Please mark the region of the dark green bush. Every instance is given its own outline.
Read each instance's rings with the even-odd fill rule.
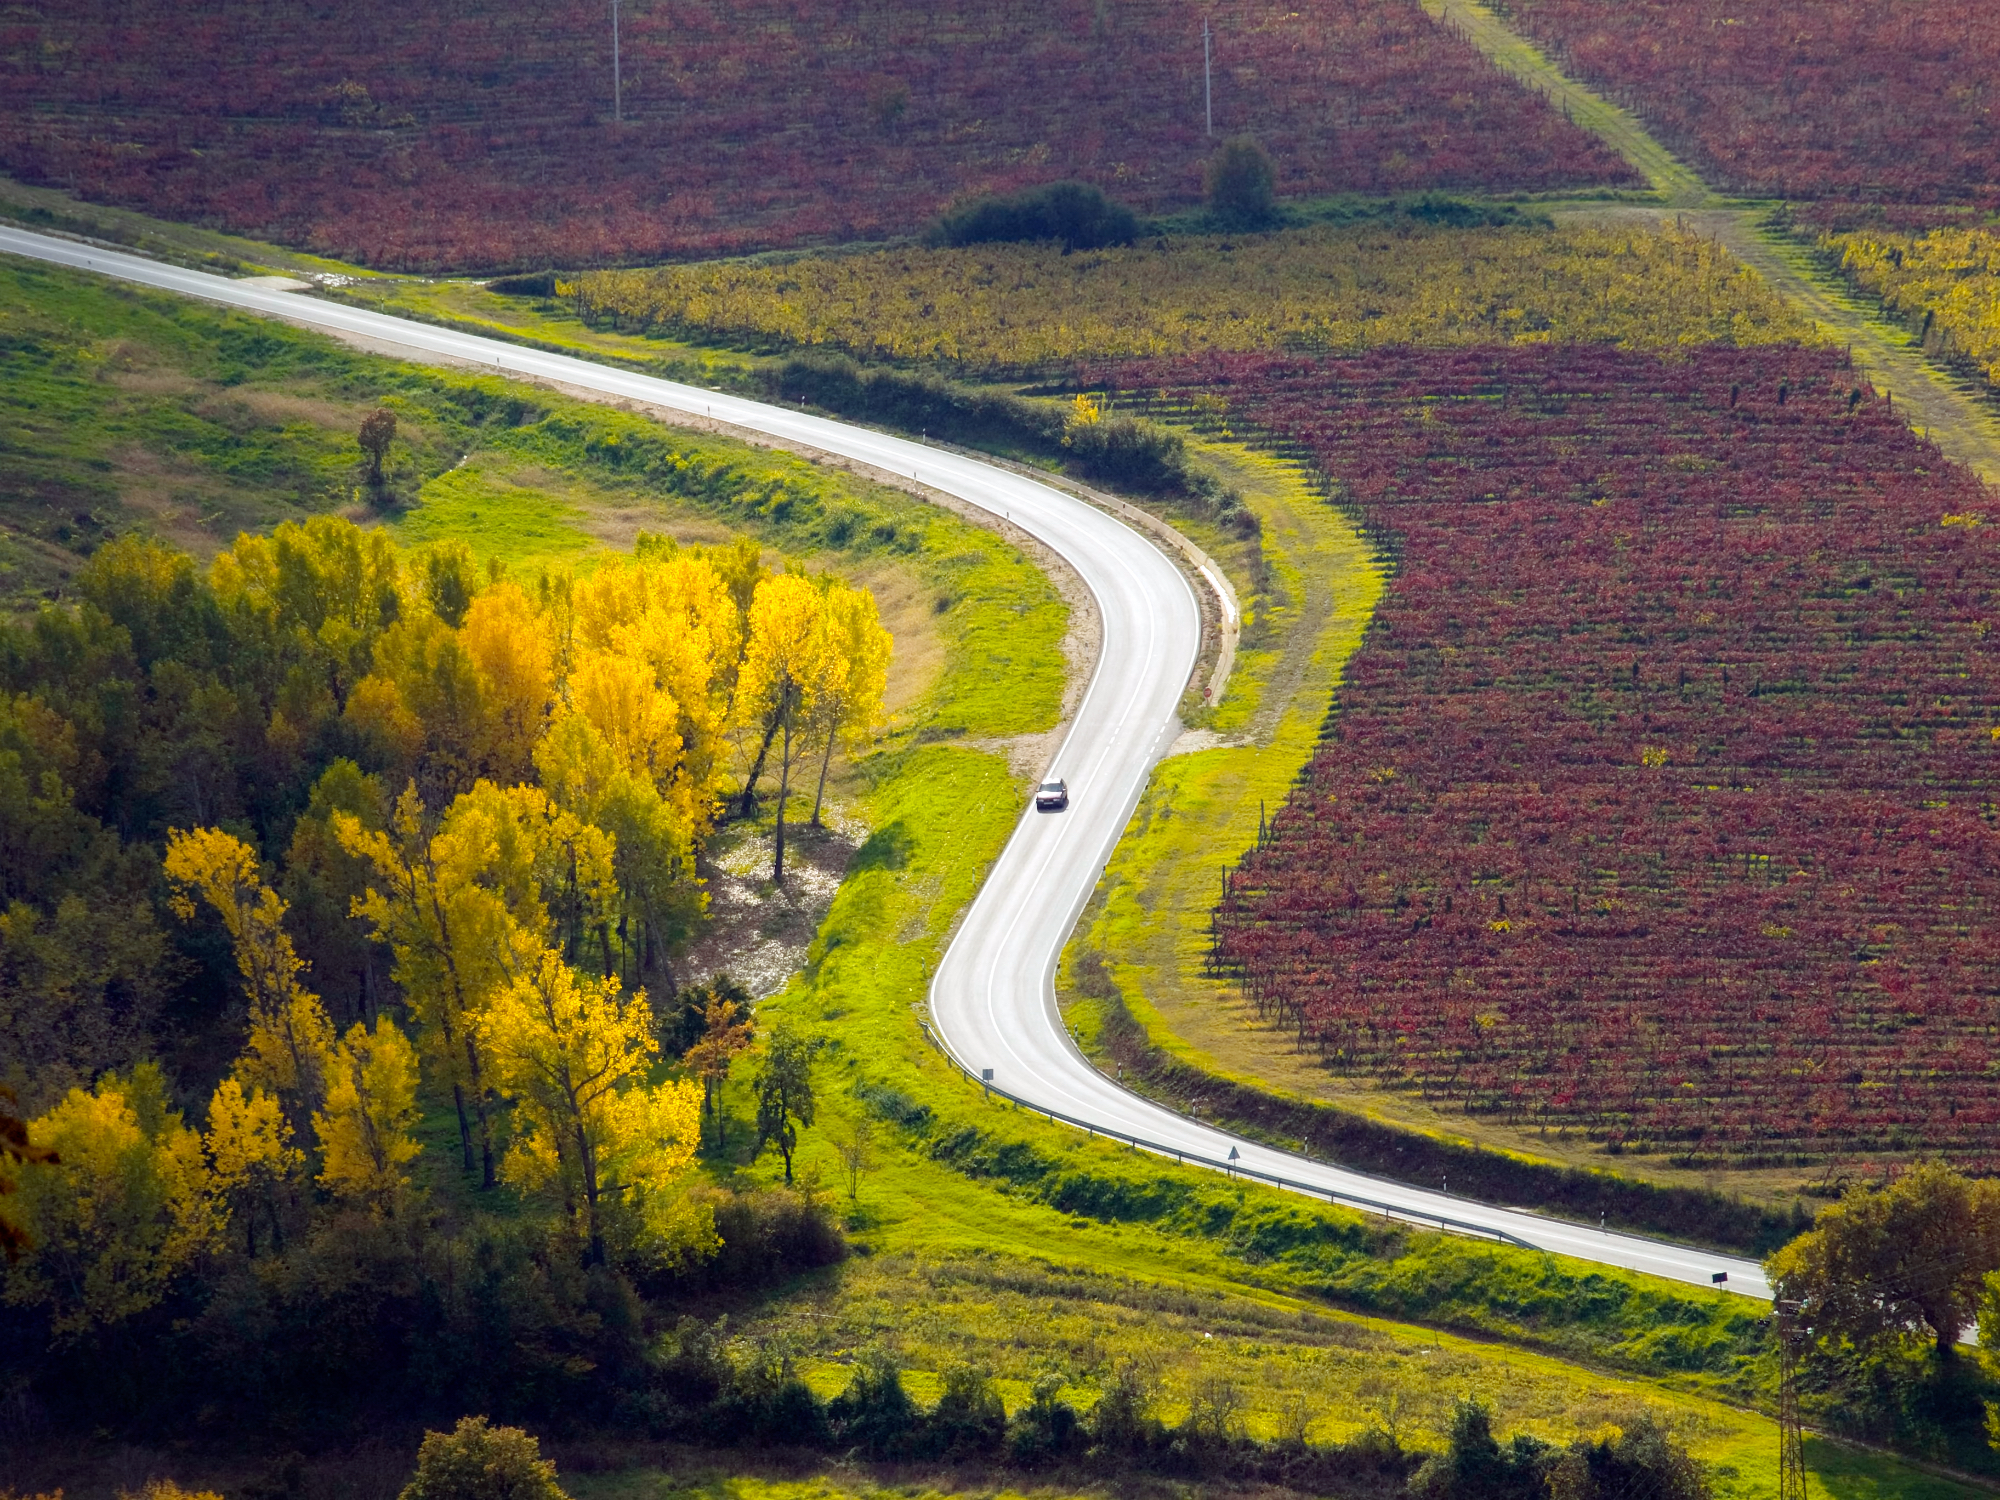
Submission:
[[[1206,202],[1210,215],[1225,228],[1251,231],[1269,226],[1276,219],[1275,176],[1271,158],[1253,138],[1240,135],[1225,142],[1207,163],[1204,180]]]
[[[924,1456],[949,1460],[988,1459],[998,1454],[1007,1437],[1007,1420],[1002,1400],[985,1372],[969,1365],[947,1370],[940,1399],[926,1421],[923,1445]]]
[[[1411,1480],[1410,1493],[1414,1500],[1542,1500],[1547,1492],[1545,1473],[1553,1454],[1547,1443],[1520,1433],[1504,1448],[1492,1434],[1490,1412],[1478,1401],[1461,1401],[1455,1412],[1447,1451],[1429,1459]]]
[[[551,270],[542,272],[517,275],[499,278],[486,283],[487,289],[501,295],[520,297],[550,298],[556,295],[557,274]]]
[[[1030,1402],[1015,1416],[1008,1435],[1008,1455],[1015,1462],[1029,1468],[1059,1462],[1082,1452],[1088,1442],[1088,1433],[1076,1410],[1058,1396],[1064,1382],[1058,1374],[1040,1376],[1033,1386]]]
[[[903,1387],[900,1369],[884,1351],[876,1350],[865,1353],[856,1365],[848,1387],[829,1404],[827,1413],[836,1441],[879,1461],[911,1456],[920,1445],[923,1418]]]
[[[1130,209],[1108,198],[1098,187],[1076,182],[1057,182],[1009,196],[988,195],[950,208],[926,234],[927,244],[957,246],[982,243],[1054,241],[1071,250],[1129,244],[1139,233],[1139,221]]]

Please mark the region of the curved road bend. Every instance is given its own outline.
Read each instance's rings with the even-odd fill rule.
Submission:
[[[1176,711],[1201,644],[1199,607],[1184,576],[1151,542],[1119,520],[1035,480],[935,448],[803,413],[54,238],[0,226],[0,251],[65,265],[323,329],[369,336],[408,350],[553,380],[714,419],[913,477],[1021,526],[1063,555],[1093,590],[1104,617],[1100,663],[1050,775],[1066,778],[1073,797],[1067,812],[1041,815],[1028,808],[939,965],[931,991],[932,1014],[945,1046],[974,1077],[991,1068],[993,1083],[1023,1102],[1162,1151],[1235,1166],[1312,1192],[1353,1199],[1414,1223],[1450,1218],[1456,1225],[1551,1252],[1702,1285],[1726,1272],[1728,1290],[1769,1297],[1760,1266],[1750,1261],[1475,1202],[1348,1171],[1245,1140],[1161,1107],[1107,1079],[1072,1046],[1056,1008],[1052,978],[1060,952],[1158,760],[1178,729]]]

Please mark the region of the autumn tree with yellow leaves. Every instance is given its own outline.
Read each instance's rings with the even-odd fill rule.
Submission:
[[[750,609],[748,642],[739,692],[740,713],[765,726],[763,743],[767,750],[775,736],[780,746],[780,771],[772,881],[783,882],[787,807],[794,741],[805,725],[806,712],[829,667],[829,644],[824,626],[825,599],[809,578],[789,573],[760,583]],[[747,789],[753,789],[762,767],[762,753],[749,774]]]
[[[144,1064],[125,1077],[106,1075],[91,1090],[75,1089],[33,1126],[35,1139],[61,1162],[25,1173],[19,1191],[21,1217],[35,1248],[5,1277],[3,1298],[14,1306],[42,1308],[57,1341],[69,1344],[155,1306],[222,1236],[226,1216],[213,1191],[201,1137],[169,1105],[164,1077],[155,1065]]]
[[[224,1078],[211,1097],[205,1143],[211,1163],[212,1187],[228,1215],[242,1231],[246,1256],[257,1256],[260,1224],[268,1231],[268,1242],[279,1251],[285,1243],[283,1201],[288,1185],[303,1164],[303,1153],[292,1144],[293,1133],[275,1097],[256,1088],[246,1092],[238,1078]]]
[[[229,935],[250,1008],[246,1046],[233,1071],[242,1085],[271,1092],[282,1103],[293,1134],[303,1134],[313,1112],[321,1106],[325,1087],[324,1066],[333,1045],[333,1031],[318,997],[303,988],[298,978],[302,965],[282,924],[286,904],[263,881],[256,854],[241,841],[217,828],[175,831],[169,839],[163,867],[174,888],[173,907],[184,921],[197,914],[191,893],[199,893],[219,915]]]
[[[850,752],[866,744],[880,727],[893,639],[882,626],[872,593],[835,584],[826,589],[822,604],[821,627],[825,641],[823,662],[808,709],[813,734],[822,740],[822,756],[811,821],[819,827],[828,770],[836,743],[844,744]]]
[[[495,1061],[498,1082],[516,1101],[516,1134],[504,1168],[508,1181],[576,1206],[592,1263],[605,1260],[607,1214],[614,1205],[671,1257],[706,1243],[713,1230],[676,1214],[671,1185],[692,1160],[699,1143],[701,1086],[689,1080],[649,1085],[644,1076],[657,1050],[651,1009],[642,993],[623,993],[616,977],[594,978],[578,974],[557,952],[522,933],[511,954],[512,979],[479,1017],[479,1030]]]
[[[332,1196],[392,1215],[410,1182],[404,1170],[419,1153],[419,1145],[410,1132],[417,1119],[418,1066],[415,1051],[391,1019],[379,1016],[372,1029],[357,1022],[340,1041],[329,1060],[325,1109],[312,1120],[321,1150],[321,1166],[317,1180]]]

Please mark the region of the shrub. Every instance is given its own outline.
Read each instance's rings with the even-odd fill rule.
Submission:
[[[487,282],[487,289],[500,295],[535,298],[551,298],[557,295],[557,275],[552,269],[544,272],[504,277]]]
[[[831,1447],[836,1437],[829,1409],[796,1373],[788,1345],[774,1340],[759,1345],[733,1372],[729,1384],[719,1401],[705,1411],[690,1411],[678,1435],[715,1441],[818,1448]]]
[[[427,1432],[420,1447],[415,1475],[401,1493],[400,1500],[568,1500],[556,1481],[555,1464],[540,1457],[537,1439],[519,1428],[490,1426],[484,1416],[462,1417],[452,1433]]]
[[[1095,1446],[1106,1455],[1138,1455],[1161,1445],[1165,1436],[1163,1424],[1151,1413],[1153,1391],[1142,1370],[1128,1362],[1117,1369],[1091,1414],[1091,1436]]]
[[[872,1349],[859,1359],[848,1387],[828,1405],[828,1417],[839,1441],[877,1460],[907,1457],[917,1445],[922,1418],[902,1384],[900,1369],[886,1352]]]
[[[1205,198],[1210,214],[1224,227],[1248,230],[1267,226],[1276,218],[1275,177],[1271,158],[1258,143],[1246,135],[1227,140],[1208,162],[1204,177]]]
[[[714,1258],[700,1264],[679,1268],[647,1283],[651,1292],[754,1288],[844,1260],[848,1254],[846,1240],[827,1206],[796,1193],[781,1191],[737,1195],[708,1189],[703,1195],[712,1208],[720,1247]]]
[[[1129,244],[1139,232],[1139,221],[1130,209],[1110,199],[1096,186],[1075,182],[1057,182],[1011,196],[987,195],[949,209],[925,235],[927,244],[957,246],[983,243],[1057,241],[1070,250]]]
[[[1003,1403],[986,1372],[974,1367],[962,1366],[946,1371],[942,1395],[928,1418],[923,1446],[927,1456],[956,1460],[995,1457],[1006,1439],[1007,1421]]]
[[[1555,1500],[1616,1500],[1628,1496],[1642,1496],[1649,1500],[1705,1500],[1711,1491],[1699,1464],[1648,1416],[1627,1419],[1617,1437],[1592,1444],[1576,1442],[1549,1467],[1546,1487]]]
[[[1541,1500],[1547,1491],[1543,1473],[1550,1453],[1547,1445],[1529,1435],[1517,1434],[1505,1449],[1492,1434],[1490,1412],[1478,1401],[1460,1401],[1454,1415],[1447,1452],[1430,1458],[1411,1480],[1409,1491],[1414,1500]]]
[[[1009,1455],[1014,1462],[1030,1467],[1059,1461],[1082,1450],[1088,1435],[1076,1410],[1058,1396],[1064,1382],[1060,1375],[1048,1374],[1037,1379],[1032,1388],[1031,1400],[1015,1417],[1009,1436]]]

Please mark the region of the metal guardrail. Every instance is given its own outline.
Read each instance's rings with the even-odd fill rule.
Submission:
[[[1299,1193],[1323,1198],[1423,1226],[1436,1223],[1440,1229],[1530,1249],[1538,1248],[1533,1243],[1493,1227],[1391,1204],[1315,1184],[1309,1184],[1245,1166],[1239,1161],[1220,1160],[1107,1128],[1023,1098],[971,1072],[951,1052],[926,1019],[918,1022],[928,1042],[967,1080],[1021,1108],[1044,1115],[1051,1123],[1060,1122],[1085,1130],[1087,1134],[1129,1144],[1132,1148],[1174,1158],[1177,1163],[1202,1166],[1234,1176],[1243,1176]]]

